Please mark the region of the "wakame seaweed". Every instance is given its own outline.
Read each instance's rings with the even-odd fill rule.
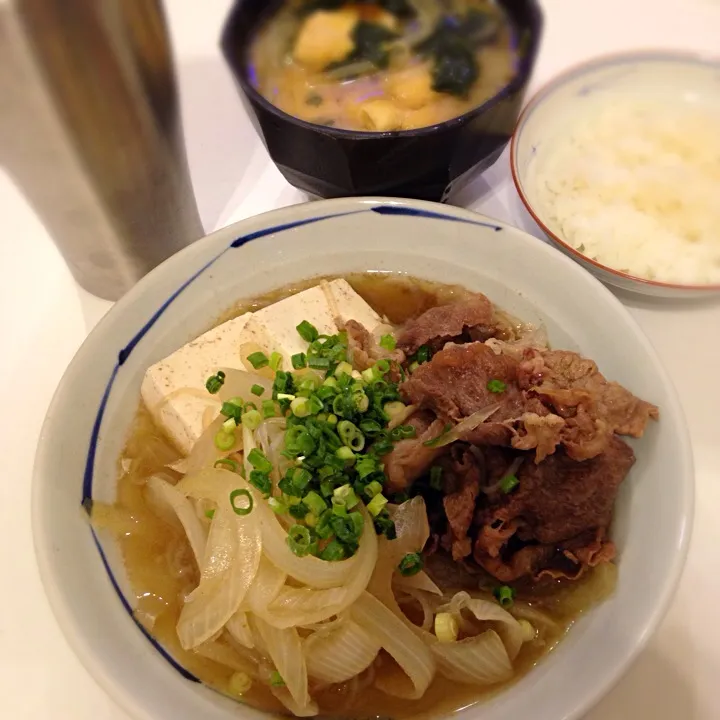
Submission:
[[[385,45],[388,41],[395,39],[397,35],[384,26],[360,20],[355,26],[352,33],[352,38],[354,45],[354,49],[345,59],[330,64],[325,70],[333,69],[361,61],[369,61],[378,68],[383,69],[388,67],[390,57],[389,52]]]
[[[462,97],[467,97],[472,86],[479,77],[480,69],[476,54],[479,46],[493,39],[497,31],[498,25],[494,18],[478,10],[471,10],[461,19],[454,16],[445,16],[441,18],[432,34],[414,48],[422,54],[433,58],[433,90]]]

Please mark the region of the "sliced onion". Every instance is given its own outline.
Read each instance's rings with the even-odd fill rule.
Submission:
[[[299,557],[292,552],[287,544],[287,532],[281,525],[272,511],[265,502],[260,502],[258,508],[262,526],[263,550],[268,559],[279,569],[309,587],[322,589],[341,586],[346,583],[358,566],[358,553],[348,559],[336,562],[325,561],[313,556]]]
[[[250,649],[254,648],[254,643],[252,631],[249,625],[247,614],[243,610],[238,610],[230,619],[226,625],[226,629],[232,638],[242,646]],[[258,582],[257,577],[253,586]]]
[[[438,604],[431,601],[431,596],[425,592],[413,589],[409,589],[397,600],[400,606],[414,602],[419,604],[423,613],[423,620],[421,629],[427,632],[431,632],[434,624],[434,607]],[[438,600],[434,596],[433,600]]]
[[[437,612],[449,612],[455,615],[462,628],[462,611],[467,610],[472,613],[476,620],[495,624],[494,628],[501,637],[505,645],[510,661],[515,659],[523,643],[523,631],[517,620],[496,602],[480,598],[473,598],[466,592],[459,592],[451,598],[449,603],[438,608]]]
[[[195,473],[203,469],[213,467],[216,461],[241,450],[243,446],[241,433],[235,432],[236,442],[228,451],[220,451],[215,444],[215,437],[222,427],[223,422],[228,418],[218,414],[193,445],[188,456],[173,463],[169,466],[178,472],[185,474]]]
[[[509,679],[513,673],[512,664],[501,638],[494,630],[488,630],[478,636],[451,643],[437,643],[432,646],[432,651],[437,661],[439,671],[449,679],[474,685],[484,685],[497,683]]]
[[[368,668],[375,658],[381,646],[369,636],[367,632],[352,620],[348,620],[329,633],[314,633],[304,641],[304,648],[309,675],[318,680],[332,684],[342,683],[358,675]]]
[[[364,592],[352,606],[350,611],[353,619],[369,636],[374,641],[388,652],[402,669],[409,679],[412,687],[406,687],[402,684],[393,683],[390,687],[383,685],[382,689],[386,693],[417,700],[423,695],[432,681],[435,673],[435,662],[430,648],[399,618],[389,608],[368,592]]]
[[[436,448],[445,446],[454,442],[462,438],[463,434],[473,430],[484,422],[502,407],[501,403],[496,403],[479,410],[464,419],[452,428],[449,432],[442,434],[430,442],[429,446]]]
[[[214,640],[203,643],[195,648],[193,652],[201,656],[209,659],[219,664],[239,672],[243,672],[252,677],[258,677],[258,669],[257,665],[251,658],[240,653],[233,648],[219,641]]]
[[[393,580],[393,586],[399,590],[410,591],[420,591],[428,593],[432,595],[442,596],[443,592],[423,570],[412,576],[403,576],[397,572]]]
[[[211,525],[201,570],[200,584],[186,600],[180,615],[177,628],[178,636],[184,649],[191,649],[206,641],[222,629],[238,609],[256,574],[261,554],[261,534],[258,513],[254,511],[244,516],[236,515],[230,503],[229,494],[233,489],[250,487],[242,478],[228,471],[220,470],[206,470],[195,475],[186,477],[175,487],[186,495],[214,500],[217,506]]]
[[[202,561],[204,556],[207,538],[205,530],[190,500],[174,486],[158,475],[152,475],[147,482],[147,488],[153,502],[159,506],[164,505],[176,514],[186,534],[197,563],[198,568],[202,568]]]
[[[278,627],[304,626],[321,622],[345,611],[360,595],[366,588],[376,565],[378,554],[378,543],[372,520],[368,512],[363,507],[361,511],[364,517],[364,526],[358,550],[355,556],[356,564],[346,584],[340,587],[322,589],[300,588],[284,588],[274,601],[267,606],[267,611],[261,616],[268,622]]]
[[[283,679],[285,687],[300,711],[301,716],[305,716],[317,714],[317,706],[312,702],[309,692],[306,662],[301,640],[297,630],[293,628],[281,629],[273,627],[257,616],[253,615],[250,620],[255,636],[256,644],[269,658],[277,671]]]
[[[255,581],[249,590],[245,600],[243,606],[254,612],[259,614],[265,612],[268,606],[277,596],[285,584],[287,576],[267,559],[263,553],[259,566],[257,575]]]

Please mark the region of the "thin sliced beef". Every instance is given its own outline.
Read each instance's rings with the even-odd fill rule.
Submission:
[[[496,354],[483,343],[477,342],[463,345],[449,344],[433,356],[431,361],[419,366],[408,380],[401,387],[401,392],[411,404],[430,409],[443,419],[457,422],[477,411],[499,402],[502,406],[491,418],[492,423],[514,418],[522,414],[526,406],[525,398],[516,383],[518,363],[510,357]],[[505,392],[494,393],[487,388],[489,380],[498,380],[506,384]]]
[[[436,419],[431,413],[423,412],[417,412],[404,423],[416,427],[416,437],[404,439],[395,443],[392,450],[383,457],[384,467],[387,480],[387,489],[391,492],[398,492],[405,489],[428,470],[433,462],[447,451],[446,447],[433,448],[425,446],[423,443],[436,437],[443,432],[444,424],[441,420]]]
[[[478,293],[458,302],[429,309],[415,319],[408,321],[398,337],[398,346],[409,355],[414,353],[423,345],[428,345],[435,349],[441,348],[448,341],[461,338],[465,333],[473,340],[484,340],[494,335],[494,312],[493,305],[487,297]]]
[[[405,362],[405,353],[399,349],[389,351],[379,345],[369,331],[360,323],[354,320],[348,320],[344,325],[348,338],[348,347],[351,354],[353,367],[364,370],[372,366],[377,360],[385,359],[399,364]]]
[[[521,363],[518,373],[521,387],[534,390],[539,396],[553,405],[561,417],[574,417],[581,406],[594,420],[603,422],[608,431],[635,437],[641,437],[649,420],[658,418],[659,412],[657,407],[636,397],[618,383],[609,381],[600,373],[595,362],[570,351],[554,350],[535,354]]]
[[[525,461],[517,473],[519,484],[514,492],[491,499],[489,506],[476,514],[476,521],[481,527],[475,542],[474,559],[498,579],[508,582],[529,574],[537,577],[542,570],[549,569],[571,578],[581,571],[578,566],[586,566],[614,555],[614,548],[604,540],[606,530],[611,520],[613,507],[619,486],[635,460],[632,449],[616,436],[612,436],[604,452],[592,459],[581,462],[574,461],[564,452],[556,452],[539,465]],[[588,540],[588,532],[593,534],[592,541]]]
[[[468,556],[472,553],[472,543],[468,535],[475,513],[476,502],[480,488],[481,476],[477,461],[469,450],[460,450],[444,464],[444,483],[445,495],[443,499],[443,504],[448,523],[448,537],[453,560],[458,560]]]

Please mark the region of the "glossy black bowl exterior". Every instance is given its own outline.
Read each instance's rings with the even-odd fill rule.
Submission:
[[[223,31],[222,48],[260,135],[276,165],[291,184],[313,195],[328,198],[346,196],[379,195],[435,200],[443,199],[451,189],[472,173],[484,170],[495,161],[511,137],[521,106],[523,97],[538,51],[542,25],[542,15],[536,0],[500,0],[515,28],[519,46],[520,58],[515,77],[498,95],[464,115],[434,126],[415,130],[380,133],[357,132],[316,125],[300,120],[281,111],[260,95],[248,78],[248,59],[250,43],[260,25],[280,3],[270,0],[236,0]]]

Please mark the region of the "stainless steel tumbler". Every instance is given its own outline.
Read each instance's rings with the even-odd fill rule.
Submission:
[[[0,159],[48,229],[79,284],[92,293],[107,299],[117,299],[158,263],[203,234],[189,176],[181,126],[171,50],[160,0],[0,0]]]

